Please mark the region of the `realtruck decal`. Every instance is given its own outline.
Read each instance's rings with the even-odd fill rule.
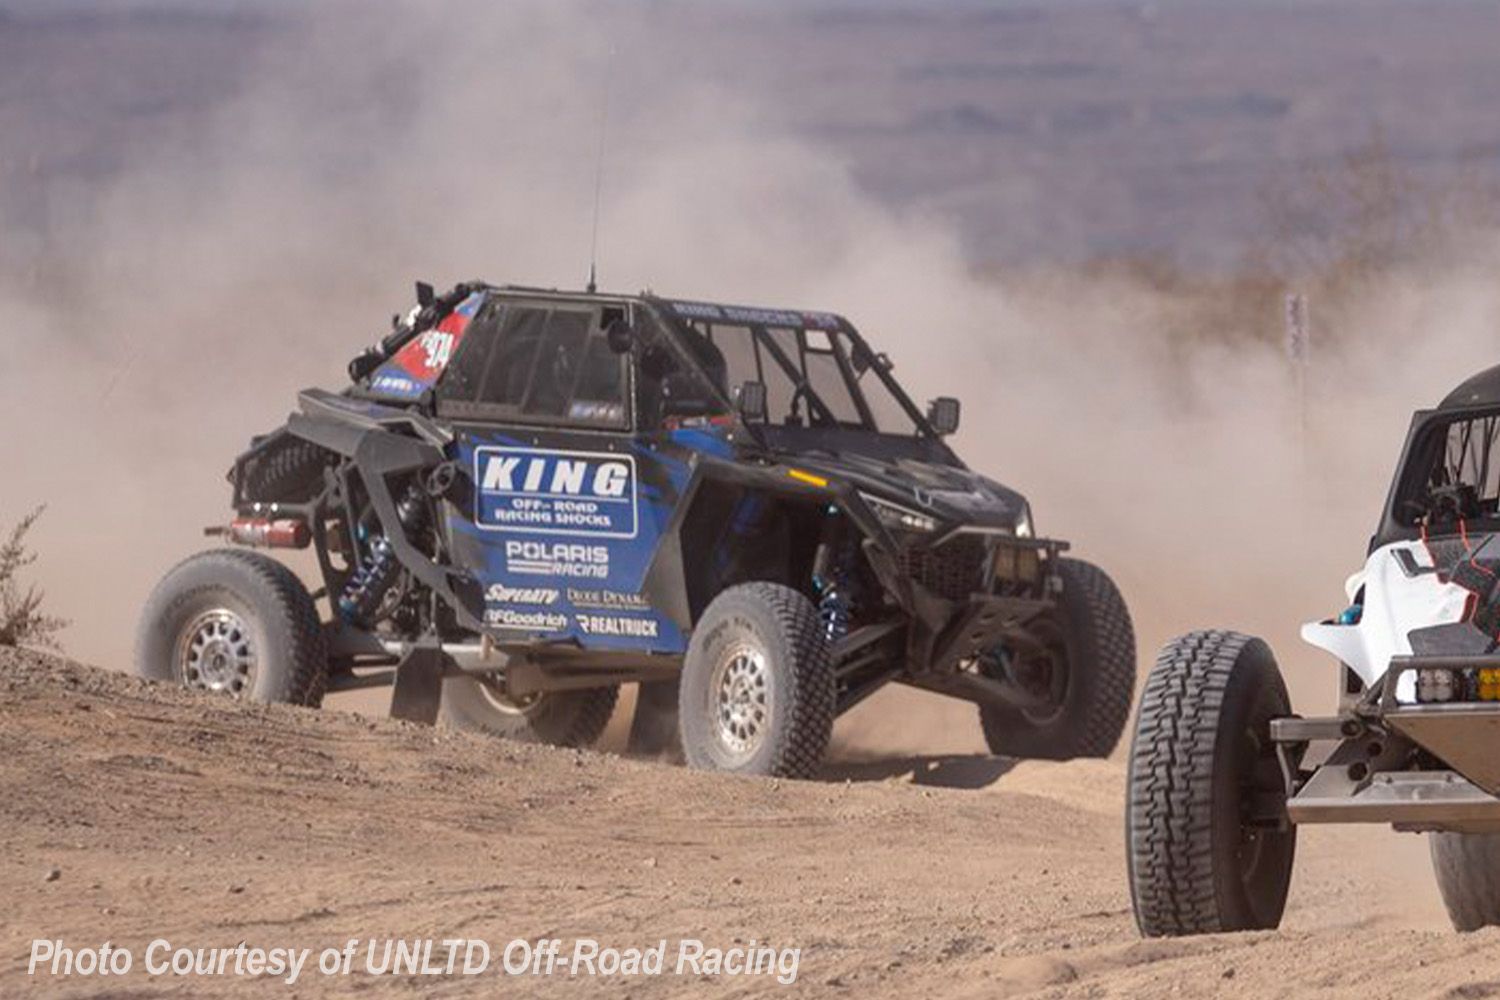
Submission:
[[[635,538],[639,529],[636,457],[627,454],[506,447],[478,447],[474,451],[475,524],[483,530],[545,535],[588,536],[623,539]]]
[[[602,615],[580,613],[575,616],[579,626],[585,633],[593,635],[622,636],[653,639],[659,636],[659,622],[653,618]]]

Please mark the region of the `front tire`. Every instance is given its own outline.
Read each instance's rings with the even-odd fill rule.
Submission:
[[[1452,924],[1456,930],[1465,932],[1500,924],[1500,833],[1440,833],[1430,834],[1430,850],[1437,883]]]
[[[492,683],[473,677],[451,676],[443,680],[439,719],[453,728],[481,731],[507,739],[565,747],[584,748],[593,745],[603,733],[614,711],[619,692],[618,685],[596,688],[546,692],[518,702],[509,698]]]
[[[1200,631],[1177,638],[1162,649],[1145,687],[1129,761],[1126,844],[1135,919],[1143,936],[1169,936],[1274,928],[1280,923],[1289,887],[1295,851],[1296,827],[1253,822],[1248,811],[1286,793],[1270,735],[1270,720],[1291,714],[1287,691],[1270,649],[1262,640],[1228,631]]]
[[[835,686],[823,626],[812,603],[799,592],[778,584],[759,582],[729,587],[710,603],[694,629],[684,663],[679,692],[679,719],[682,747],[687,763],[695,768],[744,774],[799,778],[812,778],[820,767],[831,736],[836,700]]]
[[[235,549],[221,549],[196,554],[170,570],[148,598],[138,628],[135,665],[138,675],[244,700],[319,706],[326,686],[328,654],[320,617],[306,587],[288,567],[260,553]]]
[[[1130,614],[1118,589],[1103,569],[1082,560],[1061,558],[1055,568],[1062,585],[1056,611],[1036,621],[1032,628],[1032,648],[1000,650],[986,668],[987,673],[1048,698],[1050,705],[1040,709],[1022,709],[1001,705],[981,705],[979,711],[984,736],[992,754],[1023,758],[1064,760],[1082,757],[1107,757],[1118,743],[1129,717],[1136,677],[1136,643]]]

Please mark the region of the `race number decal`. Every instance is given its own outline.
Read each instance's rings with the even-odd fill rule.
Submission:
[[[620,454],[503,447],[482,447],[475,450],[475,524],[483,530],[608,538],[634,538],[638,530],[638,505],[635,457]]]

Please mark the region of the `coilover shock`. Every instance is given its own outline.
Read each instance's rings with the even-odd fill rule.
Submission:
[[[818,612],[827,641],[832,645],[848,634],[855,609],[855,569],[856,547],[845,525],[832,520],[815,559],[813,583],[819,595]]]
[[[393,546],[385,534],[378,534],[370,541],[366,557],[350,578],[338,601],[340,617],[353,624],[369,625],[389,589],[395,582],[400,571],[400,565]],[[427,499],[419,485],[414,481],[405,491],[397,505],[397,518],[400,528],[410,537],[426,526],[428,511]]]

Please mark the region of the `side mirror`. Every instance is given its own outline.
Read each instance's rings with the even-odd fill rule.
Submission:
[[[436,298],[434,287],[430,283],[419,281],[415,284],[416,300],[420,307],[425,309],[433,304]]]
[[[766,386],[763,382],[751,380],[743,383],[739,388],[737,395],[737,404],[740,415],[747,421],[762,421],[766,419],[768,403]]]
[[[951,397],[938,397],[929,403],[927,419],[938,435],[947,436],[956,432],[960,423],[961,404],[958,399]]]
[[[635,338],[634,330],[624,318],[617,318],[609,323],[605,330],[606,341],[610,350],[617,355],[629,354],[632,349]]]

